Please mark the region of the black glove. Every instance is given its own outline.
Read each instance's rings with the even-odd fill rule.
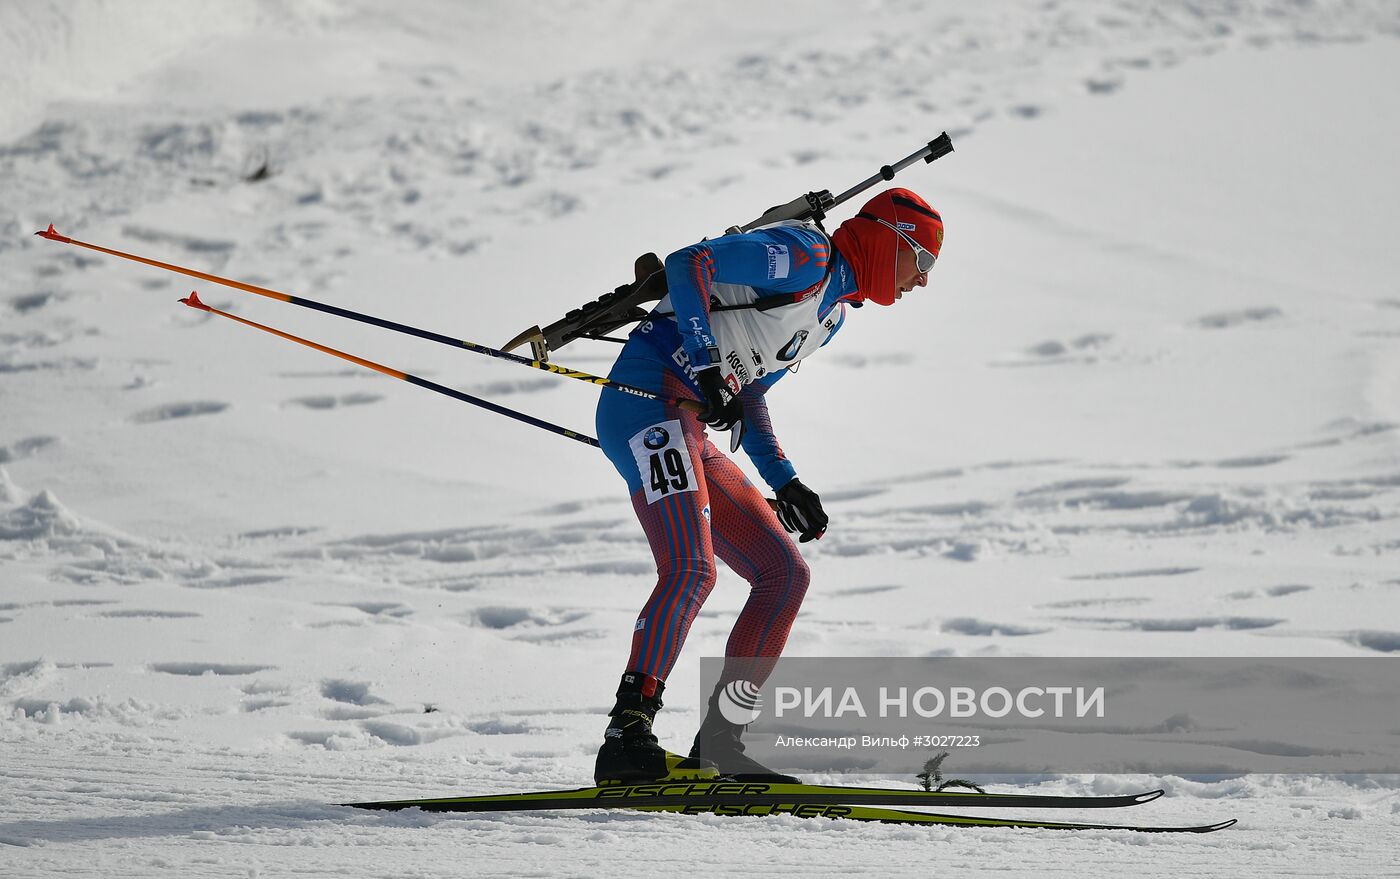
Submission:
[[[829,520],[823,509],[818,495],[795,477],[777,492],[777,515],[780,522],[789,533],[800,533],[800,542],[807,542],[821,537],[826,530]]]
[[[723,376],[720,367],[708,367],[698,372],[696,378],[704,397],[705,411],[696,416],[701,422],[716,430],[731,430],[731,452],[738,449],[744,433],[743,406],[736,395],[732,393]]]

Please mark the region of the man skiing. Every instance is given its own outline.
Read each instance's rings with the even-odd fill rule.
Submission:
[[[829,237],[814,224],[787,221],[699,243],[670,254],[664,263],[668,294],[630,336],[608,377],[658,393],[662,402],[621,393],[603,393],[596,415],[600,445],[624,479],[656,560],[659,579],[635,624],[630,654],[594,769],[597,783],[725,776],[742,781],[796,782],[746,757],[740,737],[744,727],[726,721],[716,703],[723,685],[739,679],[761,686],[779,657],[810,580],[808,568],[786,530],[805,542],[821,537],[829,523],[817,493],[802,483],[775,438],[764,395],[803,359],[827,343],[842,325],[847,305],[891,305],[912,289],[925,286],[944,239],[941,218],[921,197],[897,187],[876,195]],[[716,555],[751,584],[751,591],[728,639],[724,669],[688,758],[663,750],[651,730],[667,679],[695,616],[714,587]],[[731,432],[731,452],[742,447],[777,498],[776,510],[707,436],[704,427]],[[671,401],[696,399],[706,408],[698,416]]]

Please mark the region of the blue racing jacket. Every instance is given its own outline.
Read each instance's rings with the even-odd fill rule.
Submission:
[[[843,324],[846,304],[840,300],[856,290],[854,270],[818,228],[790,222],[701,242],[674,252],[664,261],[669,294],[632,333],[632,340],[644,339],[662,362],[699,393],[695,371],[719,365],[744,405],[746,428],[742,446],[767,484],[776,491],[795,478],[796,470],[783,453],[772,428],[764,395],[813,349],[802,349],[811,332],[824,333],[823,347]],[[785,312],[799,323],[817,321],[812,331],[799,329],[785,345],[761,351],[764,328]],[[737,302],[756,307],[711,311],[711,306]],[[714,323],[723,324],[717,334]]]

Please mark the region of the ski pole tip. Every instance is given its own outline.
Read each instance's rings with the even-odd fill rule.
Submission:
[[[58,233],[51,222],[46,230],[37,231],[33,234],[47,239],[65,243],[69,243],[71,239]]]
[[[188,297],[179,300],[179,302],[188,306],[207,311],[211,311],[210,307],[205,304],[200,300],[196,291],[192,291]]]

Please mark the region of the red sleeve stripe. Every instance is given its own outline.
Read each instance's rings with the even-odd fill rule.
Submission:
[[[710,248],[706,247],[699,250],[692,264],[692,279],[695,285],[706,312],[708,314],[710,292],[715,273],[713,254]]]

